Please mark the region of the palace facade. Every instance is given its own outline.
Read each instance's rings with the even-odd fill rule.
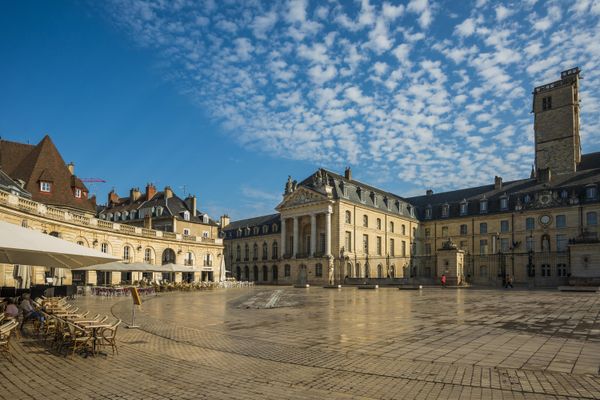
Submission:
[[[276,208],[277,214],[231,222],[223,227],[227,267],[237,278],[269,283],[325,283],[354,282],[376,279],[433,282],[443,274],[454,284],[471,283],[498,286],[509,276],[515,283],[530,287],[568,284],[589,284],[600,280],[600,243],[598,239],[598,215],[600,211],[600,153],[581,154],[579,130],[579,68],[563,71],[560,80],[535,88],[533,102],[535,145],[535,167],[528,178],[507,182],[497,175],[488,185],[435,194],[429,189],[425,195],[405,198],[354,180],[349,167],[342,176],[322,168],[299,183],[288,178],[281,203]]]
[[[96,207],[95,197],[88,198],[88,190],[81,180],[75,176],[73,163],[66,164],[50,138],[46,136],[36,145],[32,145],[0,140],[0,220],[33,229],[119,257],[124,263],[139,262],[156,265],[171,263],[192,266],[194,271],[189,273],[175,273],[175,281],[215,280],[218,276],[223,253],[223,241],[218,236],[218,225],[205,214],[196,209],[196,197],[192,196],[182,200],[167,187],[163,192],[158,192],[150,183],[144,195],[134,189],[128,198],[120,198],[112,191],[107,206]],[[144,278],[151,280],[160,280],[164,277],[159,273],[126,272],[122,273],[97,273],[93,271],[67,271],[62,284],[117,284],[124,281],[135,281]],[[32,284],[45,284],[54,274],[51,268],[33,266]],[[0,265],[0,286],[14,286],[13,265]]]

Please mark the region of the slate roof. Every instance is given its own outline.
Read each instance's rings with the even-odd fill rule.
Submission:
[[[50,137],[46,135],[37,145],[32,145],[4,140],[0,140],[0,167],[13,179],[22,179],[25,183],[25,189],[31,194],[34,201],[57,206],[67,207],[89,212],[95,212],[95,200],[86,198],[88,189],[78,178],[72,175]],[[40,180],[53,183],[51,193],[40,193]],[[74,196],[74,187],[81,189],[87,193],[79,199]]]
[[[31,194],[25,190],[16,182],[8,176],[5,172],[0,169],[0,190],[1,190],[15,194],[21,197],[31,198]]]
[[[442,205],[449,204],[449,218],[460,216],[460,203],[466,200],[468,205],[467,216],[480,215],[479,202],[484,198],[488,200],[488,208],[486,214],[501,212],[512,212],[519,203],[525,209],[535,206],[534,201],[537,195],[543,191],[552,191],[556,197],[553,204],[560,206],[573,204],[573,198],[582,203],[589,201],[585,196],[586,186],[591,184],[600,185],[600,167],[592,168],[600,162],[600,152],[585,155],[582,159],[587,162],[574,173],[557,175],[553,176],[549,183],[544,183],[532,178],[504,182],[501,189],[497,190],[493,184],[459,190],[412,197],[406,199],[416,206],[419,219],[425,219],[425,210],[431,205],[432,219],[447,218],[442,216]],[[508,209],[500,209],[500,200],[505,194],[508,199]]]
[[[408,218],[416,218],[416,215],[411,213],[413,206],[404,198],[395,194],[374,187],[354,179],[350,180],[334,172],[321,168],[307,178],[302,181],[299,185],[311,188],[315,187],[314,182],[320,171],[322,176],[326,175],[329,179],[329,183],[333,188],[333,195],[334,199],[342,199],[356,204],[399,215]],[[363,193],[362,201],[359,195],[359,188]],[[344,196],[344,186],[347,187],[347,196]],[[375,203],[375,197],[377,200],[377,206]]]
[[[280,232],[280,214],[272,214],[230,222],[230,224],[223,228],[227,239],[231,239],[236,238],[236,231],[239,229],[245,230],[245,228],[250,228],[250,233],[248,234],[244,233],[243,237],[259,236],[268,235]],[[254,227],[259,227],[259,233],[254,235]],[[267,232],[263,233],[263,228],[264,224],[268,226]],[[277,227],[277,232],[273,232],[272,228],[275,223]]]
[[[201,223],[207,225],[218,226],[217,222],[209,217],[208,224],[203,222],[203,216],[207,214],[196,209],[196,216],[192,215],[192,211],[183,199],[174,194],[169,198],[165,198],[165,191],[158,191],[148,200],[146,200],[146,195],[142,194],[138,200],[133,201],[128,197],[119,198],[116,204],[112,204],[99,208],[98,215],[105,215],[109,213],[114,214],[118,212],[122,213],[126,211],[130,212],[145,209],[162,207],[162,214],[154,216],[153,218],[168,217],[174,217],[179,219],[183,219],[183,214],[186,210],[190,212],[190,217],[189,221],[197,223]],[[141,219],[137,217],[132,221]]]

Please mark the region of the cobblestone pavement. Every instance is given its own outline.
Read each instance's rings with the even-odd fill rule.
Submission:
[[[600,296],[592,293],[562,293],[546,291],[521,291],[432,289],[405,291],[389,288],[374,290],[272,287],[256,287],[249,289],[223,289],[205,292],[164,294],[146,299],[136,321],[143,327],[138,330],[119,329],[119,354],[114,356],[65,358],[52,353],[47,346],[30,336],[14,342],[15,363],[0,358],[0,398],[11,399],[100,399],[104,398],[145,399],[506,399],[533,398],[537,399],[600,398]],[[131,300],[87,297],[75,301],[82,308],[113,315],[128,322],[131,317]]]

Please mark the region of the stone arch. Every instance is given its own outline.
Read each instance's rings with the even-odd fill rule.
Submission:
[[[383,268],[382,264],[378,264],[377,267],[377,278],[381,278],[385,277],[383,275]]]
[[[265,265],[263,265],[262,270],[262,280],[266,282],[270,279],[269,278],[268,267]]]
[[[346,265],[346,277],[353,277],[353,266],[351,262],[348,262]]]
[[[156,253],[153,247],[149,246],[147,246],[144,250],[144,262],[148,264],[154,264],[156,257],[155,258]]]
[[[133,262],[135,259],[135,251],[134,247],[131,243],[127,242],[125,242],[122,249],[122,259],[125,261]]]
[[[359,278],[362,277],[362,271],[360,262],[357,262],[355,268],[355,274],[354,276]]]
[[[392,265],[390,267],[390,276],[391,278],[395,278],[396,276],[396,272],[395,267],[396,266]]]
[[[82,245],[86,247],[90,247],[89,242],[86,238],[82,236],[78,236],[75,240],[75,243]]]
[[[249,267],[246,265],[244,268],[244,278],[246,281],[250,281],[250,274]]]
[[[257,282],[259,278],[259,270],[257,265],[254,265],[253,270],[253,281]]]
[[[278,267],[277,265],[273,265],[272,268],[272,279],[274,282],[278,281]]]
[[[185,252],[184,261],[184,265],[191,266],[195,265],[195,261],[196,259],[195,254],[192,250],[188,250]]]
[[[241,281],[242,280],[241,277],[241,272],[242,274],[241,268],[242,267],[238,266],[236,268],[236,277],[237,281]]]
[[[162,265],[168,264],[171,263],[176,263],[176,254],[174,250],[170,248],[166,248],[163,252],[161,257],[161,261]]]

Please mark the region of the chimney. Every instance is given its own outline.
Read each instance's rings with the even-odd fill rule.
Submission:
[[[164,188],[164,194],[165,200],[166,200],[173,197],[173,192],[169,185]]]
[[[75,166],[73,162],[69,162],[71,163],[67,164],[67,167],[71,175],[74,175],[74,168]]]
[[[220,217],[219,225],[220,223],[220,228],[223,229],[230,224],[230,217],[226,214]]]
[[[141,197],[141,193],[139,189],[140,188],[133,188],[131,189],[130,190],[130,201],[132,202],[136,202]]]
[[[189,195],[184,201],[187,207],[191,212],[192,216],[196,216],[197,214],[197,201],[196,196]]]
[[[433,190],[429,189],[426,191],[426,195],[428,196],[432,196],[433,194]]]
[[[537,181],[540,183],[549,183],[551,180],[551,172],[550,168],[544,168],[542,169],[538,169],[537,174]]]
[[[115,192],[114,188],[109,192],[108,197],[108,205],[115,204],[118,202],[119,198],[118,194]]]
[[[352,172],[350,167],[346,167],[344,175],[346,179],[351,181],[352,179]]]
[[[494,185],[494,189],[497,190],[501,190],[503,185],[502,177],[498,176],[495,176]]]
[[[148,229],[152,229],[152,218],[150,214],[146,214],[144,218],[144,228]]]
[[[151,200],[154,196],[156,193],[156,188],[152,183],[148,183],[146,187],[146,200]]]

